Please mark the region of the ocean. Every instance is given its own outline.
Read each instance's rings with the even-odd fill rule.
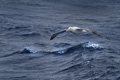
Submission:
[[[120,80],[120,0],[0,0],[0,80]],[[58,35],[54,40],[50,40],[51,35],[66,28],[71,26],[77,26],[83,28],[88,28],[96,31],[97,32],[110,38],[110,40],[105,39],[91,33],[75,34],[68,32]]]

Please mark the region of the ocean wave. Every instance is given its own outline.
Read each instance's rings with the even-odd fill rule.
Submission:
[[[90,51],[101,50],[104,48],[102,47],[98,44],[93,43],[89,42],[84,42],[86,43],[82,43],[68,48],[65,48],[66,42],[64,45],[62,42],[62,46],[64,46],[64,49],[58,48],[56,49],[55,47],[55,50],[49,51],[41,51],[34,47],[26,47],[20,52],[23,53],[35,53],[39,52],[46,53],[61,54],[72,53],[76,51],[84,52],[86,50]],[[68,44],[67,43],[67,45],[68,45]],[[58,45],[57,44],[57,46],[58,46]]]
[[[25,33],[20,35],[23,36],[28,37],[33,36],[42,36],[40,34],[35,32],[30,32],[32,33]]]
[[[63,54],[68,53],[72,53],[76,51],[83,52],[86,50],[93,51],[98,50],[102,50],[104,48],[102,47],[98,44],[93,43],[89,42],[84,42],[86,43],[83,43],[70,47],[66,49],[55,51],[52,53]]]
[[[80,53],[84,53],[85,52],[90,53],[94,51],[98,51],[103,49],[103,47],[102,47],[98,44],[93,43],[89,42],[84,42],[86,43],[82,43],[68,48],[65,48],[65,45],[67,44],[68,47],[68,44],[66,42],[64,45],[62,42],[62,46],[64,46],[64,49],[60,48],[54,49],[56,50],[49,51],[45,51],[39,50],[39,48],[32,46],[34,47],[28,46],[30,47],[25,47],[19,51],[14,52],[10,54],[6,54],[6,55],[0,57],[0,58],[5,57],[7,57],[12,56],[16,54],[31,54],[35,53],[33,54],[37,53],[41,53],[54,54],[60,54],[60,55],[64,54],[68,54],[76,52]],[[57,45],[58,47],[58,44]]]

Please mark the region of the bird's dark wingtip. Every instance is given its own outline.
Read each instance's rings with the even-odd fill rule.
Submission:
[[[53,40],[51,37],[50,40]]]
[[[58,35],[62,33],[66,32],[66,30],[64,30],[53,34],[50,39],[51,40],[52,40]]]
[[[51,40],[55,39],[54,38],[53,35],[50,39]]]

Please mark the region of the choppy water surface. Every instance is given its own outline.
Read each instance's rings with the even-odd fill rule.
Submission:
[[[65,1],[59,0],[20,0],[0,0],[0,80],[120,80],[120,22],[120,0],[91,0],[93,1],[87,0],[63,0]],[[50,36],[54,33],[63,29],[67,28],[69,26],[78,26],[84,28],[89,28],[95,30],[99,33],[109,37],[111,40],[104,39],[98,36],[91,34],[82,34],[76,35],[68,32],[57,36],[54,40],[50,41]]]

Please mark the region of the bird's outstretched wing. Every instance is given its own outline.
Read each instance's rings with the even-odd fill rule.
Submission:
[[[109,38],[100,34],[93,30],[89,29],[89,31],[93,32],[92,33],[102,37],[110,40]]]
[[[66,30],[64,30],[53,34],[50,39],[51,41],[53,39],[58,35],[62,33],[66,32]]]

